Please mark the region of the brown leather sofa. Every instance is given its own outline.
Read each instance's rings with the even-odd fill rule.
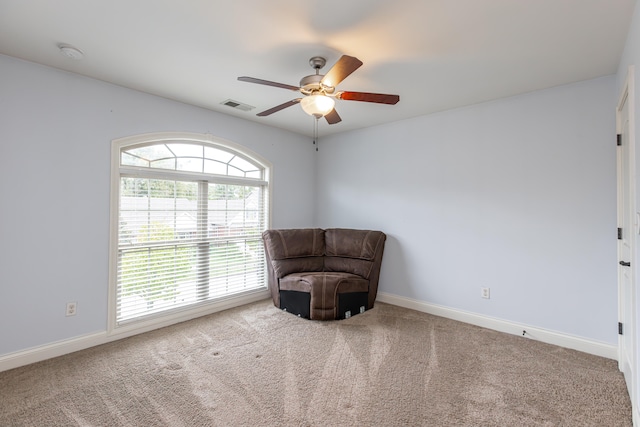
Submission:
[[[268,270],[268,279],[269,287],[275,306],[304,318],[323,320],[343,319],[373,308],[378,286],[380,270],[386,236],[382,231],[344,229],[277,229],[267,230],[263,234]]]

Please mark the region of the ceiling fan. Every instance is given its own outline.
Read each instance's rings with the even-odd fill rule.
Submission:
[[[329,124],[335,124],[342,120],[335,109],[335,99],[395,105],[399,100],[399,95],[345,91],[336,91],[336,86],[363,64],[359,59],[344,54],[325,75],[319,74],[319,70],[325,66],[326,59],[319,56],[312,57],[309,61],[310,66],[315,69],[316,73],[302,78],[299,87],[245,76],[237,78],[240,81],[282,88],[303,93],[303,97],[297,98],[261,112],[257,116],[267,116],[296,104],[300,103],[303,110],[317,119],[324,116]]]

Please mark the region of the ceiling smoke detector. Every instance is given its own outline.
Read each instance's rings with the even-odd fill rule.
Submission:
[[[83,52],[73,46],[66,44],[59,44],[58,47],[60,51],[61,54],[67,58],[75,60],[81,60],[84,56]]]

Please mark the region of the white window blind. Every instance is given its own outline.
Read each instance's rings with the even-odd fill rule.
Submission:
[[[176,142],[125,147],[121,149],[117,256],[116,323],[120,324],[159,313],[192,306],[250,290],[266,288],[265,259],[261,234],[267,227],[267,185],[263,168],[237,153],[199,143]]]

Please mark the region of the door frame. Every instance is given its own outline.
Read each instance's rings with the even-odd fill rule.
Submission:
[[[630,394],[634,425],[640,426],[640,415],[638,405],[638,386],[637,355],[638,351],[637,342],[638,333],[637,314],[638,309],[636,274],[637,257],[636,252],[639,227],[639,216],[636,203],[636,162],[635,155],[636,147],[634,119],[635,115],[634,99],[635,95],[634,80],[635,71],[633,65],[628,67],[626,78],[621,89],[616,109],[616,132],[618,136],[622,131],[622,108],[627,102],[628,137],[628,167],[627,172],[630,176],[626,197],[629,197],[629,217],[632,228],[629,241],[631,255],[630,260],[631,291],[630,318],[632,322],[631,328],[630,345],[632,352],[630,359],[631,384],[627,384]],[[622,174],[621,164],[623,160],[621,150],[617,149],[617,221],[619,226],[622,222],[622,197],[621,184]],[[623,316],[625,303],[623,296],[621,269],[618,265],[618,316],[619,322],[624,322]],[[618,363],[621,370],[625,359],[623,340],[626,336],[618,335]],[[617,247],[617,260],[621,261],[621,244],[619,240]]]

